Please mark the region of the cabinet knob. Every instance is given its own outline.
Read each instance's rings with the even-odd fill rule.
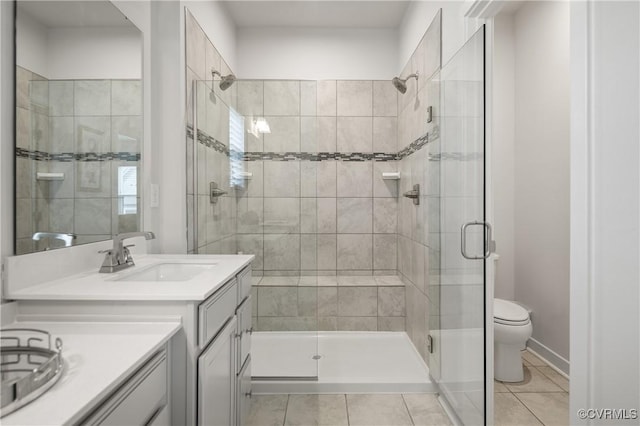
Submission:
[[[254,330],[254,327],[251,327],[251,328],[244,331],[250,335],[252,335]]]
[[[245,397],[248,397],[250,400],[252,397],[252,391],[248,391],[250,392],[245,393]]]

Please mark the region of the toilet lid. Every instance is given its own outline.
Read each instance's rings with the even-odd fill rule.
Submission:
[[[508,322],[521,323],[529,321],[529,312],[521,306],[513,302],[496,298],[494,301],[494,319],[501,323]]]

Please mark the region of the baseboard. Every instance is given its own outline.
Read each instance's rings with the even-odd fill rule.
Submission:
[[[527,343],[527,349],[547,363],[552,368],[564,376],[568,379],[570,370],[570,362],[549,348],[532,338],[530,338]]]

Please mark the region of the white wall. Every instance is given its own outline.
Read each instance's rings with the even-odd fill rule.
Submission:
[[[237,53],[236,28],[225,7],[220,1],[199,1],[182,1],[181,4],[189,9],[211,41],[232,70],[237,70]]]
[[[515,55],[515,36],[513,24],[513,15],[500,15],[494,19],[493,76],[492,100],[493,104],[492,127],[493,137],[491,143],[492,148],[491,155],[493,203],[493,213],[494,237],[500,259],[496,264],[495,277],[495,297],[511,300],[515,298],[514,254],[514,219],[514,173],[515,124],[514,109],[515,83],[514,79]]]
[[[616,421],[584,421],[576,416],[577,410],[587,408],[638,408],[640,397],[640,286],[640,151],[639,142],[640,90],[640,6],[639,2],[588,2],[571,3],[571,75],[572,81],[571,158],[571,345],[572,363],[570,424],[638,424],[638,420]]]
[[[237,32],[237,73],[240,78],[283,79],[357,79],[361,80],[390,79],[397,74],[397,34],[395,30],[348,29],[342,28],[239,28]]]
[[[533,335],[531,345],[540,350],[547,348],[566,360],[569,360],[569,145],[570,91],[569,68],[569,2],[528,2],[519,8],[514,17],[515,47],[515,223],[515,299],[532,309]]]
[[[400,27],[398,42],[399,57],[395,68],[399,71],[403,69],[439,9],[443,8],[442,23],[442,56],[443,66],[456,53],[466,40],[465,33],[465,23],[464,12],[466,8],[465,2],[461,0],[427,1],[417,0],[410,3]]]
[[[149,185],[152,181],[152,175],[153,167],[156,162],[152,160],[153,141],[152,126],[153,118],[151,113],[152,97],[152,69],[151,6],[150,1],[112,0],[112,2],[141,32],[142,53],[141,62],[143,94],[143,109],[144,113],[143,124],[144,128],[141,165],[142,171],[142,217],[141,226],[143,230],[154,231],[158,229],[159,223],[157,208],[153,209],[150,205],[150,194]],[[160,240],[162,236],[157,235],[157,240],[148,241],[147,246],[150,253],[159,253]]]
[[[137,29],[130,27],[100,27],[46,28],[21,10],[18,14],[17,39],[17,64],[31,71],[50,79],[139,79],[141,75],[140,65],[142,61],[141,53],[142,37]]]
[[[151,30],[152,48],[151,65],[153,72],[151,76],[151,89],[152,143],[143,162],[149,165],[151,171],[146,184],[159,184],[159,206],[150,208],[150,219],[153,226],[146,229],[156,232],[159,237],[153,249],[160,253],[187,253],[186,184],[186,163],[185,78],[184,9],[178,2],[152,1],[151,6]]]
[[[17,56],[16,60],[17,64],[33,72],[42,76],[47,77],[49,73],[48,65],[47,40],[47,29],[29,15],[24,13],[17,13],[16,29],[17,33],[16,41],[17,45]]]
[[[136,28],[128,27],[115,27],[81,28],[56,28],[48,31],[47,56],[48,79],[141,79],[142,47],[142,38],[140,33]]]

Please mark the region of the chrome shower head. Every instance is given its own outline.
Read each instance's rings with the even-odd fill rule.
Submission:
[[[219,85],[220,89],[224,91],[228,89],[236,80],[236,76],[233,74],[229,74],[225,76],[223,76],[220,72],[216,70],[212,70],[212,77],[216,77],[214,76],[217,75],[221,78]]]
[[[401,79],[398,77],[394,77],[392,81],[392,83],[397,90],[403,94],[406,93],[407,88],[406,84],[406,80]]]
[[[392,83],[394,86],[400,93],[405,94],[407,90],[407,85],[406,83],[408,79],[413,78],[418,79],[418,75],[419,74],[415,73],[414,74],[410,74],[407,78],[403,79],[399,77],[395,77],[392,79]]]

